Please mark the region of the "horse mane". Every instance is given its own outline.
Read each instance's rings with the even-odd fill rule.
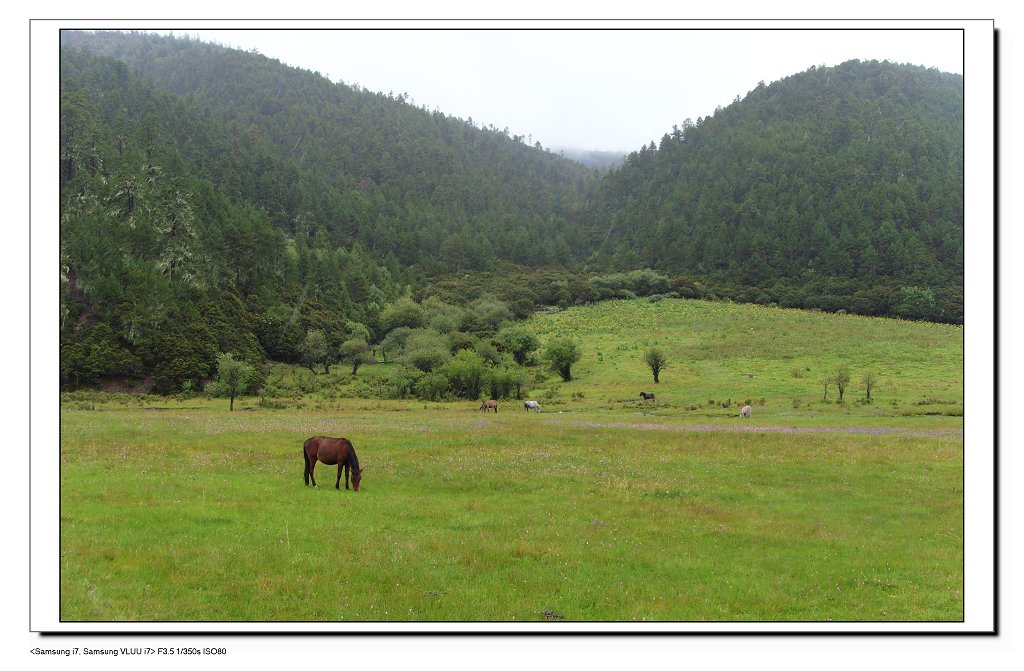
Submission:
[[[360,470],[358,458],[354,449],[350,441],[348,441],[348,455],[349,453],[348,462],[349,468],[355,472],[359,472]]]

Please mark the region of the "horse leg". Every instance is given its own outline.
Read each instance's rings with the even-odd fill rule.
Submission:
[[[343,463],[339,461],[338,466],[338,473],[336,481],[336,489],[340,489],[340,482],[342,474]],[[346,477],[346,489],[347,487],[347,475]]]
[[[304,480],[305,486],[309,486],[310,474],[310,461],[308,453],[303,449],[304,463]]]
[[[344,466],[345,474],[345,486],[346,490],[350,490],[349,483],[349,470],[350,470],[348,465],[347,462]]]
[[[317,488],[317,483],[316,485],[314,474],[316,459],[309,459],[309,467],[308,469],[310,481],[311,481],[314,488]]]

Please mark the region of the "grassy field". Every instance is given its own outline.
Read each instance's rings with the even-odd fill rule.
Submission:
[[[479,413],[475,404],[306,397],[271,411],[246,398],[229,414],[224,400],[64,400],[61,413],[61,617],[66,621],[273,620],[292,621],[534,621],[547,619],[618,621],[955,621],[963,618],[962,330],[951,327],[688,301],[606,303],[536,318],[530,324],[544,338],[568,333],[583,341],[584,353],[571,383],[545,379],[530,392],[546,409],[539,416],[507,403],[497,415]],[[318,466],[319,490],[302,486],[302,440],[317,433],[351,438],[366,471],[360,493],[333,490],[335,468]],[[860,369],[874,368],[881,379],[870,405],[851,384],[846,404],[822,403],[819,379],[842,362],[857,380]],[[652,343],[666,348],[674,359],[656,390],[639,356]],[[754,418],[739,420],[737,402],[755,401]],[[639,403],[639,390],[657,391],[657,404]],[[386,366],[367,366],[359,375],[378,375]]]
[[[543,339],[569,334],[583,343],[583,358],[574,368],[575,382],[553,388],[552,400],[576,397],[610,410],[622,405],[679,419],[735,416],[744,403],[754,405],[755,417],[766,413],[777,422],[822,424],[863,423],[863,418],[887,425],[960,426],[963,412],[963,333],[960,327],[746,305],[670,299],[657,302],[642,300],[605,302],[532,319],[531,326]],[[642,356],[649,347],[662,348],[672,362],[656,386]],[[839,367],[847,367],[851,380],[842,406],[833,405],[839,395],[834,383],[828,386],[828,403],[822,403],[825,379],[833,376]],[[871,372],[878,378],[871,405],[864,402],[863,376]],[[639,391],[655,392],[659,400],[655,407],[639,403]],[[928,416],[926,423],[912,421]]]

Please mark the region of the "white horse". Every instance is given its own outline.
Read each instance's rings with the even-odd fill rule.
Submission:
[[[524,403],[524,407],[526,411],[535,410],[536,412],[540,412],[541,408],[540,404],[536,401],[532,400],[529,400]]]
[[[747,418],[751,417],[752,410],[751,406],[747,405],[741,409],[740,417]]]

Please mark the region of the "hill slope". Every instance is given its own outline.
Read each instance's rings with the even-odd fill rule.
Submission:
[[[634,153],[602,182],[589,220],[592,241],[625,266],[644,264],[666,271],[708,278],[744,300],[859,312],[953,321],[962,320],[963,256],[963,77],[922,68],[888,63],[851,61],[832,68],[814,68],[766,86],[762,82],[744,98],[695,123],[688,121],[660,140]]]
[[[496,258],[531,265],[576,260],[580,233],[569,219],[593,173],[579,164],[525,143],[523,137],[495,128],[479,128],[469,122],[409,105],[405,95],[376,93],[330,81],[319,74],[291,67],[263,56],[190,40],[142,34],[68,32],[61,34],[65,51],[83,50],[117,59],[144,77],[155,88],[192,103],[220,123],[223,133],[248,144],[255,163],[224,154],[193,155],[193,168],[216,174],[218,184],[233,196],[263,209],[280,228],[290,234],[323,231],[342,244],[357,241],[382,259],[392,257],[402,266],[417,265],[433,273],[488,268]],[[103,82],[92,91],[95,99],[104,99]]]
[[[681,419],[709,422],[711,418],[736,418],[743,404],[752,403],[757,421],[790,426],[857,423],[928,427],[961,427],[963,408],[963,329],[958,326],[699,300],[667,299],[657,301],[640,300],[606,301],[530,318],[528,325],[544,343],[555,337],[570,337],[581,343],[582,357],[573,368],[573,381],[564,384],[555,378],[531,394],[551,408],[608,410],[615,421],[636,421],[637,410],[675,422]],[[660,348],[670,362],[656,385],[643,357],[650,347]],[[851,377],[844,394],[845,405],[837,406],[839,392],[832,378],[844,367]],[[865,375],[874,374],[872,403],[866,403]],[[640,391],[657,393],[657,403],[641,402]],[[822,403],[828,379],[827,403]],[[917,418],[910,424],[901,417]]]

